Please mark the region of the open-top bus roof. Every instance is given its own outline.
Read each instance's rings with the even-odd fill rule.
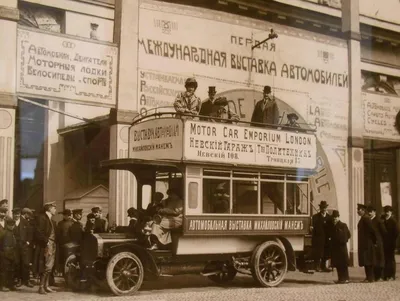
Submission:
[[[145,160],[139,159],[126,158],[122,159],[115,159],[102,161],[99,165],[103,168],[111,170],[125,170],[130,171],[135,174],[137,172],[144,171],[144,170],[148,171],[155,170],[153,171],[170,172],[175,172],[181,169],[182,167],[179,162],[173,163],[175,162],[168,162],[152,160]]]

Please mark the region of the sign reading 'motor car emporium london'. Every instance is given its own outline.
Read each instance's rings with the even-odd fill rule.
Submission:
[[[246,126],[236,126],[232,125],[187,121],[184,128],[185,138],[184,157],[189,160],[245,164],[295,168],[314,169],[316,164],[316,139],[314,135],[305,133],[300,133],[293,131],[285,131]]]
[[[59,99],[68,99],[114,105],[116,96],[117,47],[50,34],[19,28],[18,33],[18,92],[33,95],[52,97]]]

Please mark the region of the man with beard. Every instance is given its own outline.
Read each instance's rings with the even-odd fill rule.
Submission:
[[[375,232],[376,238],[376,247],[375,251],[376,255],[376,261],[374,267],[374,277],[375,281],[382,280],[385,263],[383,244],[383,238],[386,234],[386,230],[383,221],[376,216],[376,209],[372,206],[368,206],[367,209],[369,215],[372,222],[372,225]]]
[[[201,105],[201,100],[194,94],[198,86],[197,82],[195,78],[188,78],[185,82],[186,91],[178,94],[176,98],[174,103],[174,107],[176,111],[178,116],[182,117],[182,115],[190,115],[197,116],[199,113]]]
[[[213,111],[214,103],[216,92],[216,87],[214,86],[210,86],[208,92],[208,94],[209,98],[201,104],[201,107],[199,115],[202,116],[210,116]],[[208,121],[209,119],[210,118],[200,117],[200,120]]]
[[[357,214],[361,217],[359,221],[357,226],[358,230],[358,256],[359,266],[364,267],[366,276],[365,282],[374,282],[374,267],[376,264],[376,251],[377,241],[376,232],[373,227],[372,222],[367,212],[367,207],[363,204],[357,204]]]
[[[383,222],[386,229],[386,233],[383,238],[383,245],[384,249],[385,263],[383,279],[386,280],[395,280],[396,276],[396,265],[395,256],[396,242],[399,234],[399,230],[398,225],[396,221],[392,216],[393,208],[388,205],[383,208],[384,213],[383,218]]]
[[[351,236],[350,232],[346,224],[340,221],[340,216],[339,211],[333,210],[332,214],[333,224],[332,234],[331,241],[331,254],[332,266],[336,268],[338,276],[338,280],[337,283],[341,284],[345,283],[349,283],[349,270],[348,272],[349,259],[347,247],[347,243]]]
[[[331,216],[327,213],[327,209],[328,205],[326,201],[321,201],[319,205],[320,211],[316,214],[312,216],[312,250],[315,266],[315,270],[318,272],[324,271],[325,273],[330,271],[326,266],[326,262],[329,258],[330,243],[332,226],[332,221]]]

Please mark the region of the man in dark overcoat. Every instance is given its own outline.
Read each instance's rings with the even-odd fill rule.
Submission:
[[[39,294],[46,294],[50,292],[56,292],[49,287],[49,279],[53,269],[55,263],[56,247],[56,223],[52,219],[56,212],[56,207],[54,202],[44,204],[44,213],[40,214],[37,219],[35,233],[36,247],[35,254],[36,258],[37,270],[40,276]]]
[[[58,247],[57,248],[58,254],[57,252],[58,264],[58,271],[63,271],[64,269],[64,263],[66,259],[64,253],[63,254],[64,249],[64,245],[70,242],[69,230],[73,223],[72,218],[72,211],[69,209],[64,209],[61,213],[63,216],[63,220],[60,221],[57,225],[56,234]]]
[[[372,222],[367,212],[367,207],[363,204],[357,204],[357,214],[361,217],[359,221],[357,226],[358,230],[358,254],[359,266],[364,267],[366,276],[365,282],[374,282],[374,267],[376,263],[376,247],[377,241],[376,232],[373,227]]]
[[[29,282],[30,278],[30,271],[32,262],[34,230],[30,221],[30,220],[33,215],[32,211],[28,208],[23,208],[21,212],[21,216],[19,225],[18,230],[18,243],[20,251],[20,259],[19,261],[20,265],[20,269],[19,274],[23,285],[30,287],[34,286]]]
[[[2,208],[0,205],[0,241],[6,232],[6,217],[8,210],[7,208],[3,206]],[[4,272],[6,267],[3,266],[4,263],[1,261],[2,257],[0,254],[0,290],[3,291],[9,291],[9,289],[5,287],[7,286],[6,278],[3,273]]]
[[[69,237],[70,241],[80,245],[83,237],[83,225],[81,222],[83,209],[75,209],[73,210],[72,211],[72,219],[73,223],[69,229]]]
[[[395,256],[396,242],[399,234],[399,230],[398,225],[396,221],[392,215],[393,210],[391,206],[388,205],[383,208],[384,213],[383,220],[386,230],[386,234],[383,238],[384,253],[385,259],[384,275],[383,278],[385,280],[395,280],[396,274],[396,265]]]
[[[319,205],[320,211],[316,214],[312,216],[312,250],[315,266],[316,272],[326,271],[330,271],[326,266],[326,261],[329,259],[330,243],[332,227],[333,225],[331,217],[327,212],[328,205],[326,201],[321,201]]]
[[[331,240],[331,256],[332,266],[336,268],[338,276],[338,280],[337,283],[349,283],[349,273],[348,269],[349,263],[349,258],[347,246],[347,243],[351,236],[350,232],[348,228],[347,224],[340,221],[340,216],[339,211],[333,209],[332,215],[333,225]]]
[[[279,121],[279,110],[277,104],[271,94],[271,86],[265,86],[263,92],[263,99],[257,102],[254,108],[253,113],[251,118],[251,122],[256,126],[262,126],[262,124],[266,124],[277,125]]]
[[[383,276],[383,270],[385,265],[385,261],[383,243],[383,238],[386,234],[386,229],[382,220],[376,216],[376,209],[372,206],[368,206],[367,209],[369,215],[371,219],[373,228],[375,232],[376,238],[376,247],[375,251],[376,255],[376,261],[374,267],[374,277],[375,281],[382,280]]]
[[[1,265],[0,276],[1,280],[0,283],[0,287],[1,291],[6,292],[10,290],[16,290],[14,279],[15,268],[17,265],[17,260],[18,260],[16,251],[17,247],[17,243],[14,232],[15,222],[13,219],[7,219],[5,222],[5,228],[0,238],[0,257]]]
[[[216,87],[214,86],[209,86],[208,95],[209,97],[206,101],[202,102],[200,110],[199,115],[204,116],[210,116],[213,111],[215,96],[217,92],[216,91]],[[204,120],[205,121],[209,120],[209,118],[201,117],[200,116],[200,120]]]

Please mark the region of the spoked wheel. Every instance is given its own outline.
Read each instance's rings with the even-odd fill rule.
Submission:
[[[106,275],[107,283],[112,292],[116,295],[130,295],[137,291],[141,286],[143,281],[144,275],[144,271],[143,266],[139,258],[135,254],[128,252],[122,252],[113,256],[109,262],[107,266]]]
[[[216,283],[221,285],[226,284],[232,281],[235,277],[237,273],[236,269],[231,264],[223,262],[219,262],[215,263],[217,269],[221,271],[216,274],[208,276],[208,278]]]
[[[278,285],[284,280],[287,270],[287,258],[285,250],[275,241],[267,241],[258,246],[254,251],[251,260],[251,270],[253,278],[262,286],[267,287],[273,287]]]
[[[81,290],[80,275],[81,271],[78,258],[73,254],[71,254],[66,260],[64,267],[64,277],[67,287],[71,288],[73,291],[77,291]]]

